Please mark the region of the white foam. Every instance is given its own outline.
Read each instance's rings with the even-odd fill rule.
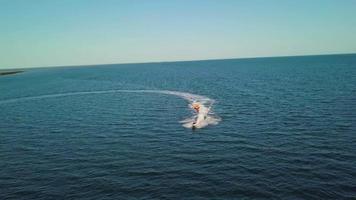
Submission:
[[[216,101],[205,96],[198,95],[189,93],[174,91],[167,91],[163,90],[155,91],[157,90],[153,90],[151,91],[167,94],[175,95],[181,97],[185,99],[190,103],[188,107],[192,108],[192,103],[194,102],[199,104],[200,106],[199,113],[195,113],[193,116],[188,118],[181,121],[180,121],[183,125],[184,127],[189,128],[193,128],[193,126],[196,128],[202,128],[208,125],[215,125],[217,124],[222,120],[212,112],[212,107],[215,102]]]
[[[189,106],[191,109],[191,103],[196,102],[200,104],[200,110],[199,114],[195,114],[187,119],[180,121],[184,127],[188,128],[192,128],[195,121],[195,128],[202,128],[208,125],[214,125],[218,124],[221,119],[212,112],[212,107],[215,101],[215,100],[209,98],[204,96],[183,92],[176,91],[162,90],[104,90],[102,91],[91,91],[73,92],[65,93],[51,94],[35,96],[22,97],[18,98],[4,100],[0,101],[0,105],[3,104],[15,103],[17,102],[35,100],[51,98],[63,97],[81,95],[99,94],[116,93],[125,93],[123,92],[132,93],[154,93],[172,95],[180,97],[188,101],[189,102]]]

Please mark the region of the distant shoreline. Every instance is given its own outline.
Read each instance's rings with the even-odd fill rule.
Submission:
[[[22,67],[17,67],[0,69],[0,74],[2,70],[8,70],[19,71],[23,72],[24,69],[41,69],[71,67],[83,67],[98,66],[119,65],[125,65],[146,64],[168,63],[194,62],[216,61],[227,60],[241,60],[262,59],[266,59],[287,58],[308,57],[315,57],[336,56],[356,56],[356,52],[354,53],[341,53],[319,54],[311,54],[291,55],[269,56],[246,57],[242,57],[214,58],[199,59],[183,60],[164,60],[158,61],[136,62],[127,62],[109,63],[105,63],[83,64],[78,64],[70,65],[72,64],[64,65],[54,65],[44,66]]]
[[[2,71],[4,72],[0,71],[0,76],[9,75],[20,73],[24,72],[20,70],[15,70],[17,71]]]

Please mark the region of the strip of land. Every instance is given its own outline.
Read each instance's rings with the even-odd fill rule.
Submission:
[[[24,72],[20,70],[16,70],[18,71],[0,71],[0,76],[7,75],[9,75]]]

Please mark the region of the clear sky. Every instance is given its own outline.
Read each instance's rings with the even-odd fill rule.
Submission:
[[[356,53],[356,0],[172,0],[0,0],[0,69],[9,68],[115,63],[163,61],[272,56],[348,53]]]

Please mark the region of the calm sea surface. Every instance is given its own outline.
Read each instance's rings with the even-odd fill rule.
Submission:
[[[191,199],[356,199],[356,55],[338,55],[334,56],[320,56],[243,59],[185,62],[91,66],[31,69],[21,73],[0,77],[0,199]],[[202,95],[215,102],[211,109],[222,120],[217,124],[194,130],[183,127],[180,121],[192,116],[187,99],[175,94],[176,90],[189,96]]]

